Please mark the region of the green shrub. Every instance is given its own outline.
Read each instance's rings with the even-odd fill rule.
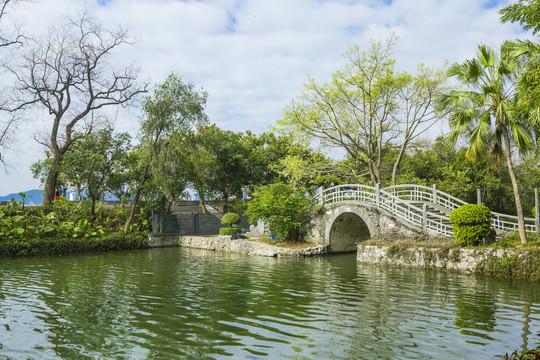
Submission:
[[[137,249],[147,247],[148,234],[124,234],[120,232],[94,237],[84,237],[80,238],[66,237],[45,237],[37,238],[0,241],[0,256],[4,257],[37,255],[59,255],[77,253],[81,253],[91,251],[101,251],[127,249]]]
[[[489,209],[484,206],[472,204],[466,204],[454,210],[451,214],[449,218],[452,223],[452,227],[457,243],[461,246],[476,246],[480,244],[482,239],[488,234],[492,216]]]
[[[235,213],[229,212],[224,215],[221,221],[221,224],[231,227],[234,225],[239,225],[241,221],[241,217],[239,215]]]
[[[220,228],[219,233],[219,235],[228,235],[239,234],[241,233],[241,229],[237,227],[227,227],[225,228]]]
[[[308,222],[311,215],[316,209],[315,201],[308,193],[305,188],[296,188],[290,185],[281,183],[276,183],[259,188],[257,192],[253,194],[253,199],[248,204],[246,213],[249,217],[251,223],[255,223],[260,219],[267,223],[272,234],[279,234],[280,238],[284,240],[295,241],[300,241],[304,233],[304,227]]]

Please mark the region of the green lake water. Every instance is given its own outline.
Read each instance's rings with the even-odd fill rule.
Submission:
[[[540,288],[538,283],[495,279],[449,272],[391,267],[380,267],[356,264],[354,254],[309,258],[269,258],[181,248],[164,248],[56,257],[6,259],[0,260],[0,359],[367,359],[495,359],[495,355],[538,344],[540,327]]]

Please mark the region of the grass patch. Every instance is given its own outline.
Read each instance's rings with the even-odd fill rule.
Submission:
[[[438,236],[433,236],[417,233],[410,235],[404,235],[395,230],[392,230],[380,233],[361,243],[366,245],[387,246],[392,247],[392,253],[396,254],[403,251],[408,248],[416,248],[420,247],[448,249],[453,248],[457,248],[458,246],[453,238]]]
[[[488,246],[492,248],[513,249],[527,249],[536,248],[540,249],[540,235],[532,232],[527,232],[527,244],[521,244],[519,232],[515,232],[513,233],[507,233],[502,235],[500,239],[496,242]]]
[[[316,244],[305,242],[299,242],[276,240],[272,240],[268,237],[260,237],[262,238],[257,238],[249,239],[252,241],[266,243],[275,246],[291,249],[304,249],[316,246],[318,245]]]

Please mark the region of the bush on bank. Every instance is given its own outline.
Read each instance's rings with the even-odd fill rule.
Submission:
[[[254,224],[259,220],[263,220],[269,227],[271,234],[279,234],[280,238],[295,242],[301,241],[305,231],[305,226],[309,223],[309,219],[312,213],[318,208],[313,197],[309,195],[307,189],[303,188],[296,188],[288,184],[277,183],[259,187],[253,195],[253,199],[247,204],[247,209],[246,213],[249,217],[250,223]]]
[[[123,230],[128,213],[124,207],[117,206],[111,207],[98,206],[96,210],[96,216],[91,216],[89,203],[83,201],[79,203],[71,203],[64,198],[60,198],[60,200],[54,201],[51,207],[46,208],[41,206],[33,207],[23,207],[19,201],[13,201],[0,208],[0,242],[16,240],[28,240],[36,238],[50,238],[54,237],[65,238],[80,238],[100,236],[105,233],[111,233]],[[144,209],[136,215],[130,230],[135,231],[146,231],[151,224],[147,213]]]
[[[98,251],[141,248],[147,246],[148,235],[146,230],[150,224],[146,211],[142,210],[135,218],[131,233],[124,235],[122,231],[127,215],[127,209],[120,206],[106,207],[99,205],[96,210],[96,216],[91,216],[89,203],[84,201],[77,203],[71,203],[64,198],[60,198],[47,208],[41,206],[33,207],[23,206],[19,201],[12,201],[5,206],[0,207],[0,257],[34,255],[58,255],[92,251]]]
[[[242,229],[237,227],[225,227],[219,229],[219,235],[227,235],[240,234],[242,231]]]
[[[487,207],[474,204],[466,204],[456,209],[450,214],[449,218],[452,223],[452,227],[457,243],[461,246],[478,246],[484,237],[488,234],[490,227],[491,212]]]
[[[120,231],[115,233],[105,234],[98,237],[73,238],[63,237],[46,237],[26,239],[15,239],[4,241],[0,241],[0,257],[32,256],[39,255],[60,255],[98,251],[120,250],[131,249],[138,249],[147,247],[148,234],[144,233],[135,233],[125,234]]]

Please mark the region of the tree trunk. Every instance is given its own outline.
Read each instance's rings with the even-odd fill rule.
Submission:
[[[95,209],[95,205],[96,199],[94,195],[92,194],[90,194],[91,200],[91,214],[90,214],[92,219],[94,219],[96,218]]]
[[[396,181],[397,173],[400,163],[404,155],[406,147],[406,143],[404,143],[400,150],[400,151],[396,160],[393,167],[392,178],[391,183],[392,185],[396,185]]]
[[[136,207],[137,207],[140,196],[141,191],[144,184],[147,179],[148,172],[149,170],[150,164],[147,164],[145,168],[144,172],[136,192],[131,208],[130,213],[127,220],[125,225],[124,232],[126,234],[129,232],[131,223],[132,223]]]
[[[50,167],[48,175],[45,184],[44,190],[43,207],[47,207],[51,205],[55,198],[55,193],[57,184],[58,174],[58,167],[60,163],[61,155],[57,153],[54,153],[51,167]]]
[[[199,192],[200,200],[200,205],[202,209],[203,214],[206,214],[207,212],[206,205],[205,207],[205,202],[204,198],[205,198],[204,192],[198,191]]]
[[[527,239],[526,230],[523,211],[522,203],[519,191],[517,180],[515,174],[511,156],[510,139],[509,140],[508,130],[503,126],[502,131],[503,137],[506,149],[505,155],[507,162],[509,174],[511,179],[515,198],[515,202],[518,220],[518,226],[520,238],[522,244],[527,244]]]

